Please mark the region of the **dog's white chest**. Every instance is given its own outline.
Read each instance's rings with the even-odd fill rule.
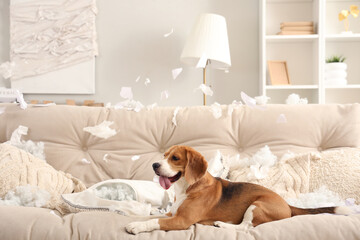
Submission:
[[[171,208],[170,212],[171,210],[172,215],[175,215],[178,209],[186,198],[187,198],[186,190],[188,186],[187,182],[182,178],[176,182],[174,186],[176,200],[172,207]]]

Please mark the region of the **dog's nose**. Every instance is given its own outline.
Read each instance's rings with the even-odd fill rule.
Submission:
[[[152,166],[154,170],[157,170],[160,166],[160,164],[158,163],[153,163],[153,165]]]

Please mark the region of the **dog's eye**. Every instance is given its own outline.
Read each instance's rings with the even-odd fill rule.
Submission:
[[[179,160],[179,158],[175,156],[172,156],[172,160],[176,160],[175,161]]]

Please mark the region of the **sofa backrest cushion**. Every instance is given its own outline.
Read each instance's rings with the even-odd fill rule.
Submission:
[[[5,112],[0,115],[0,142],[4,142],[10,139],[12,132],[20,125],[30,128],[24,140],[41,141],[45,143],[46,161],[55,168],[67,172],[80,179],[88,186],[101,181],[113,178],[149,180],[153,179],[154,174],[151,167],[152,163],[161,159],[165,151],[172,145],[189,145],[209,159],[219,150],[225,155],[234,155],[240,153],[240,157],[248,157],[267,144],[275,155],[280,156],[289,150],[295,153],[303,153],[313,151],[319,151],[342,147],[360,147],[360,104],[336,105],[268,105],[263,108],[253,108],[246,106],[242,106],[234,110],[232,115],[228,115],[228,106],[222,106],[222,115],[219,119],[215,119],[209,107],[198,106],[181,108],[176,116],[177,126],[172,121],[175,107],[161,107],[150,110],[144,109],[139,112],[130,111],[123,109],[118,110],[101,107],[57,106],[41,107],[29,106],[26,110],[22,110],[15,104],[0,104],[0,107],[5,107]],[[106,139],[95,136],[83,130],[83,128],[98,125],[108,120],[114,123],[108,127],[115,130],[116,134]],[[140,156],[139,160],[131,160],[134,155]]]

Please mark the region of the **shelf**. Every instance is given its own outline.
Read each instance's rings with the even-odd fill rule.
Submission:
[[[314,40],[319,38],[319,35],[317,34],[312,34],[310,35],[268,35],[266,36],[266,40],[269,42],[301,42],[314,41]]]
[[[283,89],[318,89],[318,85],[266,85],[266,89],[270,90],[272,89],[276,90]]]
[[[326,35],[326,37],[325,37],[327,41],[339,42],[352,41],[359,41],[360,39],[360,34],[358,33],[354,33],[356,34],[351,34],[347,35],[343,34],[334,34]]]
[[[313,2],[313,0],[267,0],[267,3],[304,3]]]
[[[325,86],[326,89],[360,89],[360,84],[347,84],[349,85],[339,86]]]

